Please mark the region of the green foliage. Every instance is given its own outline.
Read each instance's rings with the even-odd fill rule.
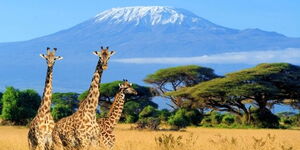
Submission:
[[[190,65],[186,66],[182,66],[174,67],[163,69],[161,69],[152,74],[149,75],[143,80],[147,83],[154,85],[157,90],[159,93],[159,95],[165,97],[169,99],[178,107],[182,107],[183,103],[184,103],[182,99],[176,98],[169,95],[164,95],[164,93],[172,91],[175,91],[180,88],[185,87],[189,87],[201,82],[210,80],[214,78],[219,77],[214,73],[213,69],[194,65]]]
[[[217,76],[211,68],[209,68],[193,65],[187,65],[189,66],[170,67],[172,68],[161,69],[157,71],[153,74],[148,75],[144,80],[145,82],[150,83],[158,83],[167,82],[176,82],[179,80],[181,80],[187,86],[195,85],[196,84],[203,81],[206,81],[213,78],[217,77]]]
[[[70,107],[73,112],[78,108],[79,100],[78,100],[79,95],[78,93],[70,92],[66,93],[62,93],[56,92],[58,93],[53,93],[52,98],[52,102],[54,105],[59,104],[64,104],[69,106],[67,107]]]
[[[211,117],[210,115],[211,119],[211,123],[215,125],[216,124],[220,124],[221,123],[224,116],[224,115],[218,112],[215,112],[211,113]]]
[[[279,128],[279,117],[278,117],[271,112],[271,111],[267,109],[263,109],[257,108],[259,109],[255,109],[252,113],[251,112],[253,120],[252,123],[254,126],[261,128]]]
[[[29,89],[27,90],[21,91],[12,87],[7,87],[5,92],[3,94],[2,100],[3,104],[2,115],[1,114],[2,119],[13,122],[13,123],[17,124],[21,124],[23,125],[28,123],[30,119],[32,119],[35,115],[40,104],[41,99],[37,92],[33,90]]]
[[[186,112],[188,112],[184,109],[178,109],[175,113],[174,115],[170,116],[169,120],[168,121],[168,122],[174,129],[179,130],[179,129],[187,127],[189,124],[190,126],[190,121],[188,117],[186,116]]]
[[[56,107],[53,107],[52,112],[51,111],[54,120],[56,120],[56,121],[60,119],[70,115],[73,114],[72,108],[69,107],[69,105],[59,103],[54,106]]]
[[[183,88],[176,91],[167,93],[166,95],[171,96],[180,97],[184,99],[196,100],[203,105],[218,111],[224,111],[236,114],[241,117],[243,116],[247,116],[246,123],[251,122],[250,114],[250,110],[245,104],[249,103],[256,106],[262,110],[260,113],[256,113],[256,115],[261,115],[270,114],[270,119],[265,119],[270,122],[274,128],[278,123],[272,122],[276,120],[273,114],[271,116],[271,112],[266,110],[268,106],[280,103],[284,103],[284,99],[292,99],[297,102],[299,102],[300,96],[300,67],[286,63],[274,63],[272,64],[261,64],[251,68],[228,74],[223,78],[219,78],[200,83],[192,87]],[[255,116],[256,118],[263,118],[263,116]],[[261,125],[266,127],[269,125]],[[270,112],[270,113],[265,113],[263,112]],[[260,120],[262,119],[255,119]]]
[[[151,106],[146,106],[139,114],[139,118],[155,117],[159,116],[158,115],[158,110],[155,108]]]
[[[222,123],[228,125],[233,125],[231,124],[235,123],[235,116],[231,114],[227,114],[223,116],[225,117],[222,118]]]
[[[66,117],[74,113],[78,107],[79,103],[78,96],[80,95],[77,93],[70,92],[68,93],[53,93],[52,97],[52,101],[53,105],[51,113],[52,113],[54,120],[58,120],[62,118]]]
[[[201,121],[202,121],[203,117],[203,115],[198,111],[200,110],[194,109],[187,109],[186,113],[185,114],[186,117],[189,118],[190,125],[198,126]]]
[[[161,121],[159,117],[159,110],[158,110],[152,106],[148,105],[139,113],[139,119],[138,119],[136,128],[139,129],[150,129],[154,130],[158,129],[158,125],[159,126]]]
[[[288,127],[299,127],[300,125],[300,114],[298,114],[291,112],[280,112],[282,113],[278,113],[277,115],[280,119],[280,123],[285,126]]]
[[[133,123],[137,121],[138,119],[138,115],[140,112],[141,107],[140,103],[138,103],[134,101],[130,101],[126,103],[125,103],[123,111],[125,118],[125,122],[128,123]]]
[[[141,118],[137,121],[136,125],[137,123],[136,129],[146,129],[157,130],[160,124],[160,120],[159,118],[151,117],[147,117],[145,118]]]
[[[252,128],[252,127],[242,124],[240,120],[239,120],[237,116],[230,113],[229,113],[211,112],[210,114],[206,114],[201,122],[201,125],[205,127],[209,127],[224,128]]]
[[[203,119],[203,115],[196,109],[186,109],[182,108],[177,110],[176,110],[175,114],[169,117],[168,123],[176,129],[185,128],[186,126],[193,125],[198,126],[202,120]]]
[[[138,119],[139,118],[135,115],[126,115],[125,118],[125,123],[135,123]]]
[[[171,116],[171,112],[170,111],[166,109],[163,109],[159,111],[159,119],[162,121],[166,122],[169,118]]]

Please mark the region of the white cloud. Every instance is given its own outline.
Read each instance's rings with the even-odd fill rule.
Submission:
[[[266,63],[279,62],[300,63],[300,49],[294,48],[287,48],[289,49],[279,50],[268,50],[262,51],[240,52],[234,52],[224,53],[212,55],[207,55],[191,57],[164,57],[142,58],[135,58],[117,59],[111,61],[122,63],[145,64],[256,64],[266,62]]]

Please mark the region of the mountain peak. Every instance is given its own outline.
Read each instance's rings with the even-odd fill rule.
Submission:
[[[129,23],[137,25],[143,24],[158,25],[163,25],[167,24],[192,25],[198,24],[200,23],[205,26],[215,26],[214,24],[186,10],[171,7],[159,6],[137,6],[133,7],[129,7],[113,8],[105,11],[95,16],[95,21],[96,23],[101,22],[105,22],[113,24],[118,23],[116,24]]]

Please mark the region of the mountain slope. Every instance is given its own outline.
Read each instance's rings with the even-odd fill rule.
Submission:
[[[288,48],[300,48],[300,38],[290,38],[275,32],[269,32],[258,29],[249,29],[241,30],[233,29],[217,25],[186,10],[177,8],[157,6],[147,7],[133,7],[113,8],[100,13],[94,17],[71,28],[54,33],[53,34],[22,42],[0,43],[0,66],[5,73],[1,73],[0,78],[1,87],[9,85],[14,85],[21,88],[33,88],[41,90],[43,85],[45,66],[43,60],[38,57],[38,53],[43,53],[47,46],[58,48],[58,54],[64,56],[64,60],[56,64],[54,82],[57,91],[80,91],[85,90],[88,86],[97,58],[90,53],[102,46],[109,46],[118,52],[113,58],[148,57],[183,57],[216,54],[227,52],[249,51],[260,50],[278,50]],[[115,63],[110,62],[109,70],[105,73],[103,82],[118,80],[125,78],[141,83],[146,74],[151,73],[159,68],[171,66],[169,65],[147,65],[149,66]],[[239,67],[221,66],[221,72],[226,72],[246,66],[240,65]]]

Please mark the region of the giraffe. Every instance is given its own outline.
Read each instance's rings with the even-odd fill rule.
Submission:
[[[61,150],[65,149],[69,150],[70,149],[77,149],[75,150],[88,149],[92,145],[98,145],[97,140],[99,132],[98,127],[99,129],[96,119],[96,109],[98,105],[98,98],[100,94],[99,89],[99,83],[101,79],[103,71],[107,69],[107,65],[109,58],[116,52],[112,51],[109,51],[107,46],[104,50],[102,46],[100,51],[95,51],[94,54],[99,57],[99,59],[89,88],[87,97],[82,101],[80,102],[78,110],[70,116],[63,118],[57,122],[54,128],[52,136],[53,138],[53,145],[52,149],[57,149]]]
[[[100,134],[99,137],[99,142],[101,146],[108,150],[112,150],[115,143],[115,136],[113,132],[113,131],[121,116],[123,109],[123,108],[125,101],[125,95],[128,94],[132,94],[137,95],[137,94],[136,90],[132,87],[132,83],[130,83],[126,80],[123,80],[125,81],[121,84],[119,84],[119,90],[117,94],[115,95],[113,104],[112,104],[107,117],[97,119],[97,121],[99,125]]]
[[[54,125],[54,121],[51,114],[50,110],[52,97],[52,79],[53,67],[55,63],[56,60],[60,60],[64,58],[60,56],[55,56],[56,50],[57,50],[55,47],[53,51],[50,51],[50,48],[47,48],[47,54],[40,54],[40,56],[46,60],[48,66],[47,71],[45,85],[43,93],[42,101],[37,112],[37,114],[31,122],[29,128],[28,137],[29,149],[32,150],[41,150],[48,149],[51,147],[52,141],[52,136],[51,136]]]

